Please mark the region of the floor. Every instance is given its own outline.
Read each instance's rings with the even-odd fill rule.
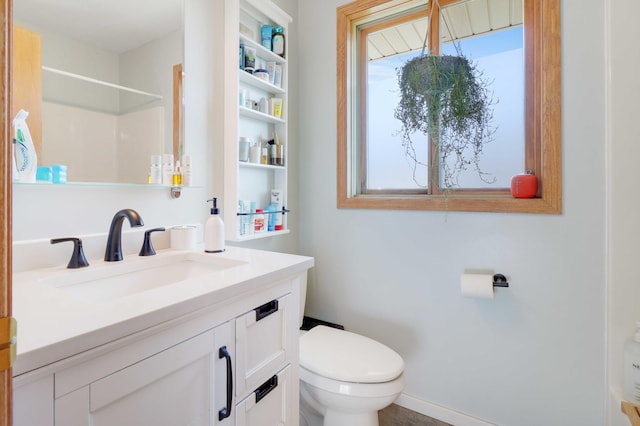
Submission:
[[[393,404],[379,412],[379,426],[451,426],[450,424],[428,417],[395,404]]]

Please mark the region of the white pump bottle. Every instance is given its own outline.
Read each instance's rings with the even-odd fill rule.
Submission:
[[[624,351],[624,372],[623,395],[624,399],[636,405],[640,405],[640,321],[637,321],[635,334],[625,342]]]
[[[224,223],[220,216],[217,206],[217,198],[213,198],[206,201],[209,202],[213,202],[213,207],[211,210],[211,215],[205,225],[205,252],[210,253],[216,253],[223,252],[225,249]]]

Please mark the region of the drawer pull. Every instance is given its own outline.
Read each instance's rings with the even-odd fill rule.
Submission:
[[[219,350],[219,359],[225,358],[226,360],[227,373],[226,390],[226,407],[219,410],[219,421],[223,420],[231,415],[233,390],[232,368],[231,361],[231,356],[228,351],[226,346],[222,346]]]
[[[278,311],[278,300],[276,299],[254,309],[256,313],[256,322]]]
[[[255,395],[255,402],[257,403],[266,396],[274,389],[278,387],[278,379],[277,375],[274,375],[258,388],[254,391]]]

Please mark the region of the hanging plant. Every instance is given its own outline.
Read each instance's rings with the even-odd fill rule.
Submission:
[[[401,135],[406,155],[414,162],[414,181],[416,165],[427,165],[418,159],[415,153],[413,137],[417,133],[428,136],[434,150],[429,167],[429,180],[432,186],[439,185],[435,180],[438,168],[442,172],[441,181],[446,193],[455,187],[460,173],[472,166],[484,182],[493,183],[496,178],[481,170],[480,161],[484,145],[491,141],[495,132],[492,122],[494,103],[490,84],[472,62],[462,54],[459,47],[454,41],[458,54],[454,56],[438,56],[424,53],[424,45],[421,56],[409,60],[397,71],[400,94],[400,101],[393,114],[402,124]]]

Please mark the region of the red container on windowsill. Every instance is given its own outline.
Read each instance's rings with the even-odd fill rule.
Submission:
[[[531,170],[527,170],[526,174],[522,174],[513,176],[511,180],[511,193],[514,198],[532,198],[536,196],[538,187],[538,182],[536,177]]]

